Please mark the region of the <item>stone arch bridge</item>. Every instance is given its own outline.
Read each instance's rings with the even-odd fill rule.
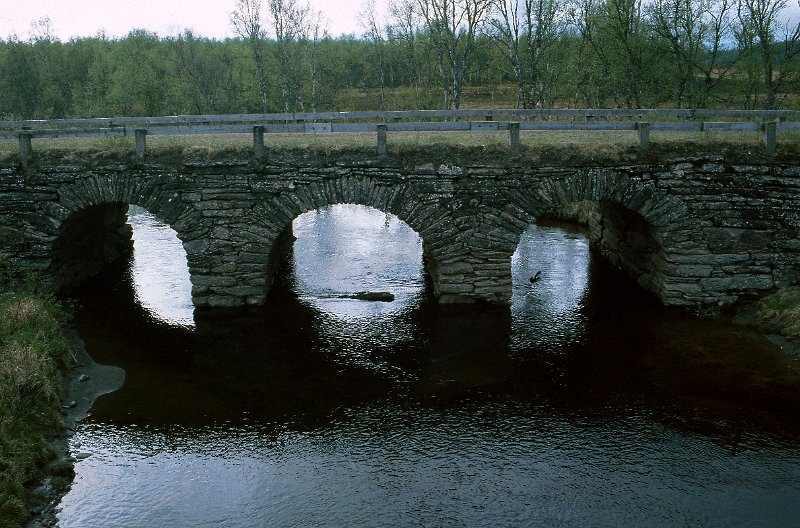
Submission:
[[[267,164],[236,160],[168,165],[134,163],[127,165],[42,165],[0,168],[0,254],[9,262],[41,272],[57,288],[66,288],[88,277],[130,249],[130,227],[125,223],[128,204],[142,206],[175,229],[186,251],[194,302],[197,307],[232,307],[264,303],[290,236],[292,220],[302,213],[335,203],[363,204],[398,216],[421,235],[425,265],[438,300],[443,303],[475,302],[508,303],[511,296],[511,257],[525,228],[560,205],[587,200],[597,203],[591,238],[604,255],[667,305],[695,305],[736,302],[800,280],[800,167],[771,161],[767,164],[732,165],[719,156],[600,166],[523,166],[510,162],[496,165],[454,164],[400,165],[387,160]]]

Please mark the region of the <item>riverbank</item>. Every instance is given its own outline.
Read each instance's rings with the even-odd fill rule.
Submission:
[[[29,526],[54,526],[56,509],[61,497],[68,490],[73,478],[73,459],[69,457],[68,442],[76,422],[86,415],[96,397],[121,386],[123,378],[121,369],[97,366],[88,356],[76,332],[64,329],[69,317],[56,299],[47,294],[14,292],[0,294],[0,424],[0,528],[16,528],[30,522]],[[39,483],[32,491],[29,486]]]
[[[39,294],[5,293],[0,296],[0,399],[0,527],[16,527],[25,521],[28,515],[26,486],[40,479],[45,464],[57,456],[50,442],[53,431],[61,431],[62,421],[60,412],[63,376],[70,354],[69,344],[62,332],[62,326],[66,320],[66,314],[54,298]],[[62,467],[57,472],[65,473],[66,469]]]
[[[65,393],[62,406],[63,426],[62,432],[51,439],[51,445],[56,455],[56,459],[48,467],[56,470],[45,474],[39,484],[29,494],[29,510],[31,517],[26,524],[26,528],[43,528],[57,525],[57,509],[62,497],[68,492],[74,476],[73,464],[92,455],[86,452],[70,453],[69,442],[79,421],[86,417],[98,397],[119,389],[124,383],[124,371],[117,367],[100,365],[93,361],[87,352],[83,341],[74,329],[68,328],[63,330],[72,350],[69,367],[64,374]],[[63,473],[68,466],[68,480],[64,480]]]
[[[781,289],[759,301],[756,307],[757,311],[755,324],[760,330],[777,333],[791,340],[800,340],[800,286],[793,286]]]

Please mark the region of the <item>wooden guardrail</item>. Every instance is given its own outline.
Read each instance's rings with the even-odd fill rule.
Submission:
[[[200,115],[43,120],[0,121],[0,139],[19,139],[20,159],[25,161],[32,155],[32,138],[119,136],[135,136],[137,157],[144,158],[147,135],[168,135],[253,133],[254,156],[262,157],[264,153],[264,135],[270,133],[325,133],[348,132],[377,133],[377,152],[380,157],[386,154],[387,132],[408,131],[509,131],[511,155],[518,155],[520,148],[519,130],[541,131],[598,130],[637,131],[641,150],[648,149],[650,131],[696,132],[701,131],[762,132],[765,151],[768,155],[775,155],[778,131],[800,131],[800,111],[782,110],[638,109],[554,109],[532,110],[509,109],[483,109],[479,110],[433,110],[411,111],[291,113],[219,115]]]

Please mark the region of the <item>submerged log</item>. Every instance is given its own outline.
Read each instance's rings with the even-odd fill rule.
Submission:
[[[356,293],[344,294],[338,296],[339,298],[348,299],[352,299],[369,301],[390,302],[394,301],[395,297],[391,292],[357,292]]]

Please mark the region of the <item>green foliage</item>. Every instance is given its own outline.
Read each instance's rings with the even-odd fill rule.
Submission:
[[[739,0],[750,10],[737,10],[735,4],[722,0],[539,0],[494,0],[497,8],[483,19],[473,40],[463,40],[465,28],[441,33],[446,20],[425,20],[419,10],[425,2],[398,0],[386,26],[373,28],[368,39],[347,35],[331,39],[305,18],[289,32],[268,39],[262,26],[254,38],[210,40],[189,32],[165,39],[139,29],[122,38],[92,37],[60,42],[44,35],[30,41],[0,40],[0,119],[250,113],[269,111],[333,111],[435,108],[454,104],[457,94],[462,108],[493,106],[556,107],[800,107],[800,31],[782,24],[785,0]],[[501,5],[518,10],[513,18],[519,25],[516,35],[501,19]],[[443,39],[453,44],[452,50],[442,49]],[[417,15],[403,20],[404,9]]]
[[[574,221],[580,224],[589,226],[593,218],[597,213],[597,208],[595,203],[591,201],[581,201],[559,206],[553,213],[554,217]]]
[[[62,334],[61,325],[67,318],[56,299],[42,292],[43,287],[33,274],[17,272],[8,259],[0,256],[0,290],[13,290],[0,295],[0,528],[21,526],[27,515],[25,500],[25,486],[35,479],[40,469],[53,455],[45,436],[61,423],[59,410],[62,386],[62,372],[69,354],[69,346]]]

